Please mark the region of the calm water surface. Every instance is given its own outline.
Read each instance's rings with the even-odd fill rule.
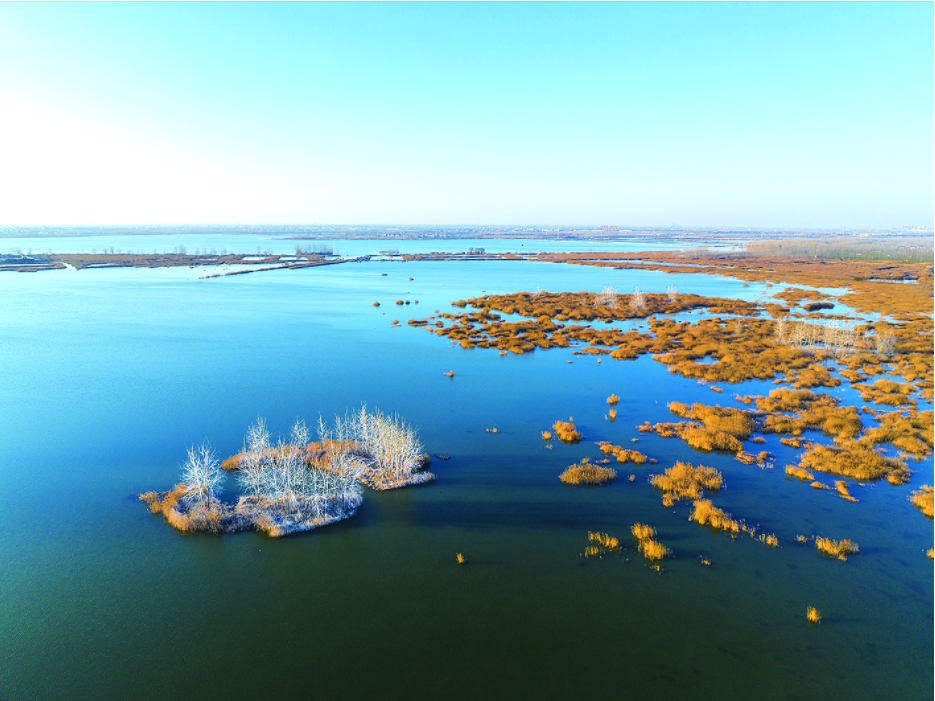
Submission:
[[[784,479],[782,468],[796,453],[767,437],[777,468],[767,471],[635,431],[638,422],[669,420],[666,401],[733,404],[732,394],[767,393],[770,383],[752,382],[718,394],[670,374],[648,356],[629,363],[576,357],[567,349],[500,357],[496,351],[464,350],[405,322],[482,292],[599,290],[604,284],[659,293],[673,283],[683,292],[755,299],[765,288],[723,278],[547,264],[543,263],[363,263],[199,281],[204,271],[184,269],[62,271],[0,275],[0,556],[0,699],[258,698],[356,698],[911,699],[932,697],[933,574],[923,551],[932,546],[932,526],[905,500],[911,489],[932,481],[932,459],[917,463],[911,486],[854,487],[857,505]],[[452,456],[432,463],[438,481],[427,487],[366,495],[356,517],[319,531],[275,541],[252,533],[221,537],[179,534],[147,511],[134,495],[175,484],[186,447],[207,437],[224,456],[239,450],[248,424],[263,415],[273,430],[285,432],[298,415],[311,422],[362,404],[398,413],[418,428],[428,451]],[[780,537],[780,549],[711,532],[688,522],[689,507],[664,508],[645,478],[678,458],[711,465],[723,471],[726,485],[714,503]],[[566,465],[598,453],[593,440],[628,444],[633,436],[659,466],[621,466],[621,480],[602,489],[570,489],[556,479]],[[632,548],[629,527],[637,521],[652,524],[675,556],[656,574]],[[842,564],[794,542],[799,533],[857,540],[861,553]],[[589,529],[616,534],[628,549],[624,556],[583,560]],[[545,450],[539,432],[572,415],[586,441]],[[607,395],[621,396],[616,423],[605,421]],[[804,610],[811,604],[825,616],[820,627],[808,627]],[[236,498],[235,481],[228,477],[226,498]]]

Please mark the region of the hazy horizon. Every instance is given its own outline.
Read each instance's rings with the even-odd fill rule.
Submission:
[[[864,230],[935,226],[935,78],[932,3],[472,4],[397,3],[79,4],[2,3],[0,7],[0,164],[0,226],[226,226],[305,222],[302,226],[591,226],[563,224],[389,224],[385,222],[589,222],[630,228]]]

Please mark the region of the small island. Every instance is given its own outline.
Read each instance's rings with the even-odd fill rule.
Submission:
[[[368,411],[363,406],[358,412],[335,419],[330,427],[319,418],[319,440],[313,443],[305,421],[297,420],[288,439],[273,443],[264,419],[260,419],[248,429],[243,451],[221,463],[207,443],[189,449],[180,483],[167,492],[149,492],[139,495],[153,513],[162,513],[168,523],[180,531],[189,532],[231,533],[246,530],[257,530],[274,537],[315,529],[353,516],[362,502],[363,485],[381,491],[430,482],[435,476],[426,470],[431,461],[413,429],[398,417]],[[216,494],[226,471],[235,471],[243,493],[235,504],[223,503]]]

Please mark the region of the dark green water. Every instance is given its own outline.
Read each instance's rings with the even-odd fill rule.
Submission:
[[[932,697],[933,620],[932,525],[905,500],[911,489],[932,481],[932,458],[917,464],[911,486],[853,488],[858,505],[782,477],[795,452],[768,438],[778,468],[766,471],[634,430],[643,420],[668,420],[667,401],[733,404],[732,394],[766,393],[772,384],[748,383],[716,395],[645,357],[633,362],[576,358],[565,349],[500,357],[496,351],[463,350],[404,322],[469,296],[536,289],[597,291],[606,284],[658,293],[674,283],[680,291],[754,299],[764,288],[727,279],[541,264],[496,262],[347,265],[201,281],[193,270],[111,270],[0,275],[0,699],[322,698],[914,699]],[[134,495],[177,482],[186,445],[208,438],[223,455],[239,450],[246,427],[261,414],[274,430],[286,431],[297,415],[313,421],[361,404],[399,413],[418,428],[428,451],[452,456],[432,464],[438,480],[430,486],[385,493],[368,492],[356,517],[317,532],[276,540],[254,535],[182,536],[146,511]],[[711,532],[688,522],[688,506],[665,509],[645,479],[679,458],[721,469],[727,486],[714,503],[780,537],[780,549]],[[557,480],[562,469],[586,455],[597,458],[596,439],[628,445],[631,438],[660,465],[622,468],[622,480],[602,489],[570,489]],[[656,574],[633,549],[628,527],[637,521],[652,524],[673,555]],[[842,564],[794,542],[798,534],[853,538],[862,552]],[[587,437],[581,445],[544,448],[539,433],[569,415]],[[607,531],[626,544],[623,556],[582,559],[589,529]],[[604,421],[609,393],[621,396],[616,423]],[[804,620],[807,605],[821,609],[824,622],[813,629]],[[409,298],[421,304],[398,307],[392,301]]]

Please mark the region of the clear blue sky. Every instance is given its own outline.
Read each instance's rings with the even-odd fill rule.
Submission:
[[[0,224],[137,223],[379,223],[572,224],[859,227],[932,226],[935,188],[933,3],[551,3],[357,4],[299,3],[5,3],[0,3]]]

